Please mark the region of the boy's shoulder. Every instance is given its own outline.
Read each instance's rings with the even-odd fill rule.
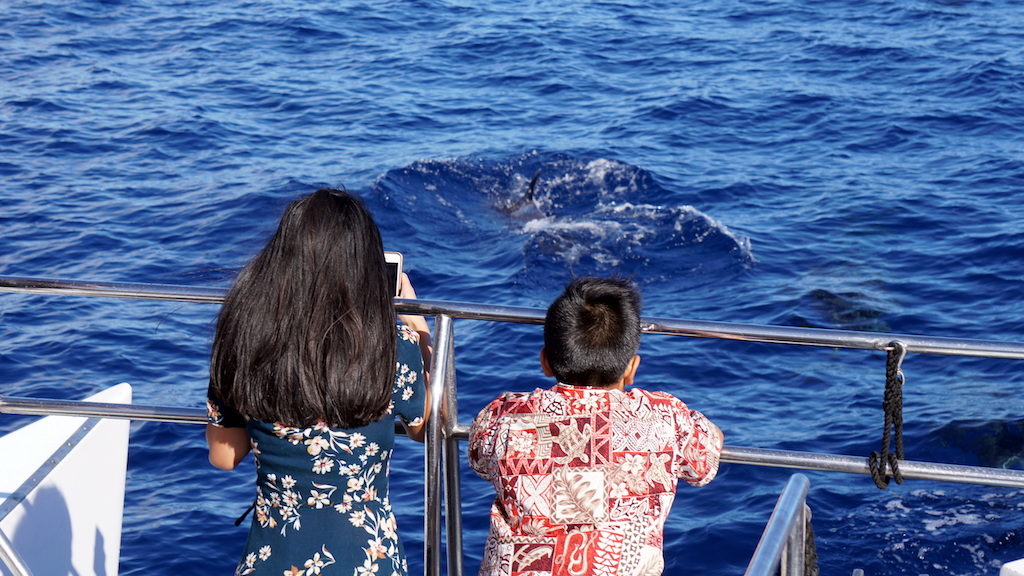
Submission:
[[[528,401],[536,395],[545,391],[544,389],[538,388],[531,391],[510,392],[512,391],[503,392],[490,403],[515,403]]]
[[[644,406],[648,409],[666,412],[679,413],[689,413],[690,409],[685,402],[672,394],[664,391],[649,390],[637,387],[628,389],[625,393],[631,397],[632,401],[635,406]]]
[[[508,416],[513,417],[530,414],[555,412],[560,413],[566,411],[567,400],[558,393],[555,386],[550,388],[536,388],[532,391],[518,392],[504,392],[494,399],[481,411],[481,415],[486,413],[491,418]]]
[[[626,391],[626,394],[632,395],[636,397],[644,397],[664,402],[679,403],[683,403],[680,399],[668,392],[656,390],[650,390],[637,387],[633,387]]]
[[[534,402],[537,398],[538,394],[545,392],[545,390],[538,388],[534,390],[526,392],[504,392],[489,403],[487,408],[492,410],[503,408],[507,408]]]
[[[675,396],[668,392],[659,390],[654,390],[638,387],[631,387],[625,392],[630,393],[635,393],[644,395],[651,397],[670,399],[677,399]]]

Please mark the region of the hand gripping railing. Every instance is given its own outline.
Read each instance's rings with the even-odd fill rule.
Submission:
[[[461,513],[459,491],[459,442],[468,438],[468,428],[458,422],[457,397],[454,358],[454,318],[532,324],[543,324],[543,309],[437,301],[395,299],[398,313],[434,317],[434,353],[431,369],[431,416],[427,425],[425,459],[424,571],[429,575],[441,574],[441,484],[445,487],[445,500],[448,572],[459,576],[462,572]],[[908,352],[999,358],[1024,359],[1024,344],[864,332],[653,318],[642,318],[643,331],[647,333],[761,342],[887,351],[893,341],[903,342]],[[168,285],[79,282],[41,279],[0,277],[0,291],[211,303],[221,303],[227,290]],[[0,397],[0,412],[30,414],[62,414],[184,422],[205,422],[205,411],[197,409],[114,405],[79,402]],[[839,472],[869,475],[870,471],[865,457],[725,446],[720,461],[728,463]],[[1024,471],[908,461],[898,462],[903,477],[1020,488],[1024,488]]]

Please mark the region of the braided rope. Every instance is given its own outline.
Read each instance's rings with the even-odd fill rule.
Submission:
[[[812,524],[810,512],[808,507],[808,513],[806,517],[805,528],[804,563],[804,574],[801,576],[819,576],[820,572],[818,564],[818,556],[816,548],[816,539]]]
[[[886,385],[883,401],[884,423],[881,450],[872,452],[867,460],[873,481],[878,488],[883,489],[889,485],[890,476],[898,484],[903,484],[903,477],[899,469],[899,460],[904,459],[903,434],[903,419],[902,415],[903,405],[902,389],[905,379],[901,369],[902,361],[906,354],[906,347],[902,342],[892,341],[887,351],[886,374]],[[890,441],[890,430],[892,430],[895,447],[895,453],[889,453]],[[891,472],[887,472],[887,467]]]

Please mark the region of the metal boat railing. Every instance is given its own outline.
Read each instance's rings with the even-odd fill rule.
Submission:
[[[757,342],[875,350],[890,350],[892,341],[897,340],[905,344],[907,353],[921,353],[998,358],[1024,359],[1024,343],[963,339],[824,329],[657,318],[643,318],[643,329],[647,333]],[[42,294],[90,296],[203,303],[221,303],[227,289],[158,284],[90,282],[18,277],[0,277],[0,291]],[[396,307],[402,313],[515,323],[543,324],[544,311],[536,308],[425,300],[396,300]]]
[[[803,474],[793,474],[780,496],[745,572],[745,576],[805,576],[805,546],[807,539],[807,527],[810,522],[810,510],[806,503],[806,498],[809,488],[809,480]]]
[[[441,574],[442,522],[442,487],[444,492],[446,550],[449,574],[462,575],[461,511],[459,493],[460,463],[459,442],[468,439],[468,426],[459,423],[454,357],[454,318],[542,325],[545,311],[533,308],[439,301],[395,299],[397,312],[434,318],[434,353],[431,369],[431,417],[427,422],[425,460],[424,573],[431,576]],[[905,347],[905,352],[998,358],[1024,359],[1024,344],[1018,343],[777,326],[699,321],[644,317],[641,322],[644,333],[839,348],[889,351],[897,341]],[[170,285],[85,282],[30,278],[0,277],[0,291],[40,294],[90,296],[203,303],[220,303],[227,290]],[[0,397],[0,413],[57,414],[181,422],[205,423],[205,411],[197,409],[93,404],[82,402]],[[720,461],[727,463],[838,472],[868,475],[870,471],[866,457],[726,446]],[[1024,488],[1024,471],[901,460],[898,465],[903,477],[1020,488]]]
[[[31,576],[31,573],[25,565],[23,560],[14,548],[12,544],[4,533],[0,530],[0,565],[4,566],[10,571],[13,576]]]

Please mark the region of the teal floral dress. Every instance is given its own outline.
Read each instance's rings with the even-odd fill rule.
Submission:
[[[416,334],[404,326],[398,330],[398,352],[390,415],[365,426],[352,429],[332,428],[322,423],[303,428],[245,418],[208,394],[208,422],[219,427],[247,427],[255,460],[257,479],[254,514],[245,550],[234,574],[239,575],[257,574],[279,576],[346,575],[405,576],[408,571],[389,497],[388,473],[394,442],[394,415],[413,426],[422,423],[425,395],[422,360]]]

